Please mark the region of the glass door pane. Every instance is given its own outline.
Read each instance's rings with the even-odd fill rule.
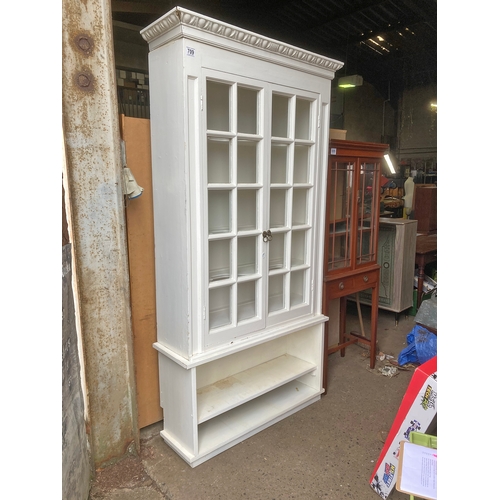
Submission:
[[[310,126],[311,120],[311,101],[298,98],[296,100],[295,130],[295,137],[298,139],[302,139],[311,140],[311,130]]]
[[[374,230],[375,224],[379,222],[375,217],[377,212],[375,204],[379,202],[379,181],[380,163],[371,161],[364,161],[362,160],[360,164],[360,171],[358,191],[358,235],[356,249],[356,260],[357,264],[375,262]]]
[[[292,222],[293,226],[308,224],[309,223],[308,214],[308,195],[311,189],[293,188],[293,199]]]
[[[328,258],[327,267],[329,271],[342,268],[348,268],[352,266],[351,248],[352,244],[351,221],[353,206],[353,199],[354,161],[344,162],[331,159],[329,181],[329,209],[327,215],[329,221],[327,234],[328,242]]]
[[[238,304],[237,308],[238,312],[238,322],[250,319],[256,316],[257,312],[256,301],[256,284],[253,280],[249,282],[238,283]]]
[[[230,131],[230,96],[231,84],[227,83],[222,83],[208,80],[207,83],[207,128],[211,130],[226,131]]]
[[[271,186],[270,195],[270,228],[280,228],[286,225],[286,212],[287,207],[286,203],[287,195],[287,190],[281,189],[273,189]]]
[[[273,93],[272,100],[272,128],[271,135],[274,137],[289,137],[289,111],[290,97]]]
[[[224,239],[222,240],[214,240],[209,242],[209,282],[231,278],[231,239]]]
[[[238,183],[251,183],[255,184],[257,181],[258,143],[254,141],[242,140],[237,141],[237,175]]]
[[[242,231],[255,230],[257,227],[257,209],[258,197],[255,189],[238,189],[238,202],[237,225],[238,231]]]
[[[209,295],[209,328],[212,329],[218,328],[232,324],[231,309],[231,285],[222,287],[211,289]]]
[[[209,184],[216,183],[230,183],[230,142],[228,139],[214,138],[208,138],[207,143],[207,179]]]
[[[294,161],[293,180],[294,184],[303,183],[309,183],[310,181],[309,177],[310,163],[310,159],[311,147],[306,145],[295,145],[294,157]]]
[[[291,267],[292,269],[297,266],[301,266],[307,263],[307,257],[306,236],[307,232],[303,230],[292,230],[291,253]]]
[[[269,303],[268,308],[270,313],[278,311],[283,310],[285,306],[284,297],[284,287],[283,282],[284,278],[281,274],[279,275],[274,275],[269,277],[269,284],[268,289]]]
[[[231,191],[225,190],[211,190],[208,194],[208,212],[209,234],[214,234],[227,233],[231,230],[232,216],[231,210],[232,206],[231,199]]]
[[[237,110],[238,133],[258,134],[258,90],[244,87],[238,86],[237,90],[238,112]]]
[[[287,178],[288,152],[289,146],[286,144],[273,143],[271,147],[271,184],[283,184],[287,183]]]
[[[292,307],[303,304],[306,300],[305,287],[305,270],[299,270],[291,273],[290,280],[290,306]]]
[[[269,243],[269,270],[283,269],[285,266],[285,233],[278,233],[274,232],[272,238],[272,239]]]
[[[257,257],[258,247],[258,237],[253,236],[249,237],[238,237],[237,266],[237,272],[238,276],[247,276],[255,274],[258,272],[259,268]]]

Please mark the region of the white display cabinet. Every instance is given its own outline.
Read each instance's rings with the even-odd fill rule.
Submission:
[[[319,399],[324,390],[322,385],[324,323],[327,319],[321,312],[325,189],[331,80],[341,63],[177,7],[141,32],[150,47],[149,61],[157,310],[157,349],[159,353],[161,407],[164,412],[163,439],[193,467]]]

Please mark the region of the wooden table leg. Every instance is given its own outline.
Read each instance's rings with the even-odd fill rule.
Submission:
[[[338,344],[329,348],[328,342],[329,338],[329,321],[325,322],[324,327],[324,346],[323,369],[323,381],[324,395],[327,391],[328,377],[328,357],[330,353],[340,351],[341,358],[345,356],[345,348],[354,343],[362,343],[369,346],[370,352],[370,370],[375,367],[377,348],[377,334],[379,291],[379,275],[377,271],[377,278],[371,289],[372,296],[371,315],[371,334],[369,339],[365,336],[362,325],[362,334],[352,332],[346,335],[347,315],[347,304],[348,294],[338,297],[338,291],[331,291],[329,283],[324,283],[323,294],[323,314],[328,317],[330,300],[334,298],[338,298],[340,302],[339,307],[339,333]],[[358,303],[358,314],[362,323],[361,311]],[[357,293],[354,289],[353,293]]]
[[[326,395],[327,391],[328,379],[328,357],[329,325],[329,320],[324,323],[324,347],[323,370],[323,382],[324,394]],[[323,314],[327,317],[329,317],[328,285],[325,282],[323,285],[323,298],[322,306]]]
[[[324,394],[326,395],[327,391],[328,379],[328,349],[329,327],[329,321],[324,323],[324,347],[323,370],[323,382]]]
[[[374,369],[375,365],[377,346],[377,337],[378,315],[378,309],[379,287],[379,282],[378,279],[374,288],[372,288],[371,319],[371,326],[370,349],[370,369]]]
[[[344,296],[339,299],[340,301],[340,307],[339,330],[339,345],[345,342],[346,323],[347,305],[347,296]],[[345,347],[340,350],[341,357],[345,357]]]

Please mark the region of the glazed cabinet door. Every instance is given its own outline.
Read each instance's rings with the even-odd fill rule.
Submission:
[[[263,306],[263,297],[265,293],[264,270],[262,259],[265,204],[264,188],[265,176],[265,152],[263,104],[265,90],[263,85],[256,82],[208,71],[205,78],[205,96],[204,101],[206,124],[203,140],[206,178],[206,219],[208,272],[206,304],[205,308],[208,312],[206,348],[265,327],[265,312]]]
[[[355,186],[355,175],[356,159],[338,159],[331,158],[329,163],[328,188],[328,199],[326,238],[327,251],[326,272],[352,268],[354,262],[352,244],[354,238],[352,224],[356,199]]]
[[[327,248],[325,266],[325,273],[353,270],[363,265],[376,263],[376,254],[378,214],[377,208],[380,178],[380,162],[376,160],[353,157],[330,157],[329,166],[327,204],[326,244]]]
[[[281,88],[256,80],[205,69],[202,119],[206,119],[202,134],[204,177],[201,185],[205,186],[202,195],[206,201],[205,233],[207,242],[205,311],[206,323],[205,348],[223,343],[297,316],[311,312],[310,280],[315,161],[316,149],[317,95]]]
[[[356,248],[356,266],[376,263],[377,259],[376,237],[377,233],[379,207],[375,204],[379,204],[380,178],[380,171],[381,165],[379,161],[371,159],[365,159],[361,158],[359,161],[359,173],[357,187],[357,221],[358,226]]]
[[[285,87],[272,86],[270,94],[271,102],[271,128],[269,166],[269,187],[268,191],[269,207],[268,226],[273,235],[268,248],[268,295],[267,300],[268,326],[312,312],[312,301],[313,257],[312,244],[315,232],[314,217],[316,206],[318,175],[317,166],[319,150],[317,146],[319,114],[319,95]]]

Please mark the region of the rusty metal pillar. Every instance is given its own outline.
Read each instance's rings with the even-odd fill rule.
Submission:
[[[71,225],[75,257],[85,368],[85,381],[88,398],[88,413],[93,462],[96,467],[112,463],[139,448],[139,439],[133,359],[129,281],[124,202],[121,173],[119,124],[118,119],[110,0],[63,0],[63,125],[67,156],[68,188],[72,216]]]

